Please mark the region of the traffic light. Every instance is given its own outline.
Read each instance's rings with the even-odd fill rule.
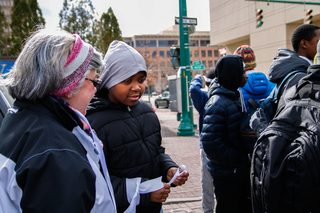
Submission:
[[[180,66],[180,47],[178,46],[172,46],[170,50],[171,56],[171,62],[174,69],[178,69]]]
[[[262,14],[263,10],[261,9],[257,9],[256,12],[256,28],[261,27],[263,24],[263,20],[262,22],[263,16]]]
[[[306,9],[305,23],[306,24],[312,24],[313,23],[312,19],[314,17],[310,14],[314,11],[312,9],[308,9],[307,11]]]

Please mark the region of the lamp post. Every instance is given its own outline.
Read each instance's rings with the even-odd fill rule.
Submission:
[[[192,106],[190,97],[188,95],[188,89],[190,84],[191,76],[190,65],[189,46],[189,42],[188,27],[183,23],[183,18],[187,18],[186,0],[179,0],[179,19],[180,53],[180,57],[181,79],[181,97],[182,113],[179,127],[178,128],[178,136],[192,136],[195,134],[193,128],[193,110]]]

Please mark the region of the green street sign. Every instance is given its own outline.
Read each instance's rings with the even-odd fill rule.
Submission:
[[[193,66],[198,66],[202,64],[202,62],[200,61],[195,61],[193,64]]]
[[[205,65],[200,65],[196,66],[192,66],[192,69],[195,70],[205,69]]]

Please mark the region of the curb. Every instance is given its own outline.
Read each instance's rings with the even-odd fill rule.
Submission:
[[[201,201],[202,199],[201,195],[200,197],[196,197],[182,198],[177,198],[167,199],[163,204],[163,205],[167,205],[175,203],[179,203],[192,202]]]

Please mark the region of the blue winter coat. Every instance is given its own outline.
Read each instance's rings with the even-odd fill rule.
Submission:
[[[202,129],[203,117],[204,111],[204,107],[209,98],[208,97],[207,92],[201,90],[202,86],[202,80],[201,76],[196,76],[196,77],[192,79],[190,84],[189,93],[191,97],[194,107],[195,107],[199,114],[199,123],[198,121],[199,129],[199,134],[201,134]],[[200,148],[202,148],[202,144],[200,140]]]
[[[249,98],[253,98],[257,102],[262,99],[267,98],[275,86],[276,84],[273,83],[269,81],[264,73],[258,72],[253,72],[249,74],[248,73],[248,78],[247,82],[244,87],[242,87],[238,88],[242,91],[246,107],[249,108],[248,105],[247,101]]]

